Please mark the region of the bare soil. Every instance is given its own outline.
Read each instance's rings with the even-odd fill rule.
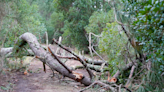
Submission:
[[[37,59],[35,59],[31,62],[30,63],[29,70],[27,75],[24,74],[24,71],[17,71],[9,72],[0,76],[0,87],[3,86],[7,87],[6,86],[6,85],[11,84],[10,87],[12,87],[10,90],[9,92],[78,92],[80,89],[86,87],[82,84],[80,84],[80,83],[68,78],[60,79],[61,75],[56,72],[55,74],[56,76],[52,78],[52,71],[47,65],[46,68],[46,74],[43,70],[43,66],[42,62]],[[66,62],[66,65],[70,67],[71,66],[79,65],[81,64],[77,61],[71,60]],[[88,76],[87,72],[84,70],[76,70],[76,72],[84,74],[86,76]],[[0,92],[7,92],[5,91],[0,88]],[[59,77],[59,78],[57,77],[58,75]],[[89,90],[88,92],[90,92]]]

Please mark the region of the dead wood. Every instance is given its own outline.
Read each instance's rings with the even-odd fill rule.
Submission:
[[[131,71],[128,79],[125,85],[125,86],[129,86],[127,85],[131,82],[134,71],[134,69],[137,67],[133,65],[131,69]]]
[[[71,71],[71,73],[62,65],[51,55],[52,54],[48,52],[43,48],[42,47],[37,40],[37,38],[31,33],[28,32],[23,34],[19,37],[19,39],[16,43],[14,48],[11,48],[4,51],[5,50],[1,49],[2,52],[6,54],[11,51],[15,53],[17,53],[21,50],[24,45],[28,43],[28,44],[36,57],[37,57],[44,63],[50,67],[51,69],[56,71],[63,75],[63,76],[68,77],[77,81],[78,81],[87,86],[91,84],[92,83],[90,79],[91,78],[89,78],[85,76],[81,76],[81,74],[79,78],[78,75],[79,74],[72,73]],[[82,79],[79,79],[80,78]]]
[[[79,56],[69,50],[65,47],[60,44],[54,39],[53,38],[54,43],[55,43],[60,47],[73,55],[81,62],[87,71],[90,77],[90,79],[92,79],[94,75],[90,69],[89,67],[88,69],[86,62]]]
[[[129,92],[131,92],[131,90],[124,86],[122,84],[118,85],[117,84],[106,81],[96,81],[92,83],[92,84],[85,88],[80,90],[79,92],[82,92],[90,88],[96,86],[94,85],[98,85],[102,88],[100,89],[104,88],[105,90],[109,90],[113,92],[121,92],[121,90],[122,88],[128,91]]]
[[[87,68],[88,67],[92,70],[96,71],[97,72],[101,72],[101,66],[97,65],[87,64]],[[77,66],[72,68],[74,69],[72,70],[81,69],[83,68],[84,69],[86,68],[83,66]],[[107,70],[107,67],[103,67],[106,68]]]
[[[131,62],[129,63],[124,67],[120,70],[117,71],[113,77],[116,78],[121,74],[121,71],[125,71],[132,67],[134,64],[135,63]]]
[[[41,60],[41,61],[47,65],[54,71],[54,70],[58,72],[63,75],[63,76],[68,77],[82,83],[83,84],[87,86],[93,83],[91,79],[93,75],[92,71],[90,69],[91,67],[85,62],[90,62],[92,60],[88,60],[84,58],[82,58],[74,53],[67,49],[63,46],[57,42],[55,41],[54,41],[58,46],[67,51],[73,55],[75,56],[73,57],[69,57],[67,58],[74,59],[75,59],[81,62],[86,70],[87,70],[91,78],[89,78],[79,73],[72,72],[69,68],[62,63],[61,62],[58,58],[60,56],[55,55],[52,51],[50,47],[49,48],[48,47],[49,51],[47,51],[41,46],[37,40],[37,38],[32,34],[28,32],[23,34],[19,37],[19,39],[16,43],[14,48],[1,48],[0,54],[3,55],[5,55],[11,52],[16,53],[20,52],[24,45],[28,44],[30,46],[31,50],[34,53],[32,54]],[[125,71],[132,67],[137,61],[135,62],[131,62],[124,67],[123,66],[122,70],[118,70],[114,76],[113,77],[113,78],[117,78],[121,73],[121,71]],[[97,63],[101,63],[99,64],[101,65],[105,62],[103,61],[97,61]],[[109,85],[105,83],[104,85],[109,87]],[[97,82],[93,82],[96,83],[103,84],[98,82]],[[100,66],[98,68],[101,70]],[[95,60],[94,64],[96,62],[96,61]]]
[[[66,56],[55,55],[59,58],[66,59],[78,60],[76,57]]]
[[[92,63],[95,65],[102,65],[104,62],[105,61],[100,60],[94,60],[87,58],[83,59],[87,62],[86,63],[92,64]],[[106,60],[105,62],[105,67],[106,66],[108,66],[108,64]],[[94,62],[95,63],[93,63],[93,62]]]
[[[93,60],[89,58],[83,57],[84,61],[89,64],[92,64],[93,63],[93,65],[100,65],[104,63],[104,61],[101,60]],[[71,56],[60,56],[60,55],[56,55],[58,58],[62,58],[62,59],[72,59],[72,60],[76,60],[79,61],[76,57],[71,57]],[[105,66],[108,66],[107,61],[106,61]],[[94,63],[93,62],[94,62]]]
[[[49,52],[53,55],[51,56],[55,56],[54,57],[63,67],[69,71],[69,73],[72,73],[72,69],[71,71],[63,62],[58,59],[58,58],[53,52],[50,47],[49,45],[48,48]]]

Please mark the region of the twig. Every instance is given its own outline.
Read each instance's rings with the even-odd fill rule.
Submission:
[[[97,35],[91,32],[89,33],[93,35],[95,35],[93,36],[100,38],[98,37],[103,37],[98,35]]]
[[[124,86],[122,84],[118,85],[114,83],[111,83],[107,81],[102,81],[104,82],[100,81],[96,81],[94,82],[87,87],[85,88],[80,90],[79,92],[82,92],[88,89],[97,84],[98,85],[104,88],[107,88],[109,91],[109,89],[113,92],[118,92],[117,88],[119,88],[119,92],[121,92],[121,88],[123,88],[130,92],[131,92],[131,90]]]
[[[83,89],[82,89],[78,92],[82,92],[88,89],[97,84],[101,86],[105,86],[103,87],[108,88],[111,90],[113,91],[111,92],[116,92],[116,88],[113,87],[100,81],[96,81],[94,82],[87,87]]]
[[[128,44],[128,43],[127,41],[126,47],[129,58],[131,62],[135,65],[135,64],[130,55]]]
[[[52,55],[63,67],[69,71],[69,73],[73,73],[72,72],[64,63],[59,60],[57,56],[53,53],[49,45],[48,48],[49,51]]]
[[[96,37],[99,38],[102,37],[91,32],[89,34],[89,47],[88,47],[90,51],[92,58],[93,59],[92,47],[91,43],[92,44],[91,34],[92,35]],[[93,62],[92,62],[93,64],[95,63]]]
[[[92,40],[91,39],[91,33],[89,33],[89,47],[88,47],[90,51],[92,59],[93,59],[93,55],[91,47]],[[92,61],[92,63],[93,63],[93,62]]]
[[[122,84],[120,84],[119,87],[119,92],[121,92],[121,88]]]
[[[140,73],[146,68],[142,68],[134,77],[133,75],[133,79]]]
[[[117,23],[123,26],[123,25],[128,26],[130,25],[126,25],[121,22],[120,23],[117,19],[116,10],[113,2],[113,6],[115,17],[115,19]]]
[[[62,38],[60,35],[58,43],[61,44]],[[60,54],[60,48],[58,47],[56,51],[56,55],[57,55],[59,51]]]
[[[128,63],[126,66],[125,65],[122,69],[122,71],[128,70],[130,68],[134,65],[133,62]],[[120,75],[121,71],[118,70],[113,77],[116,78]],[[137,61],[134,61],[135,64]],[[136,65],[137,65],[137,64],[136,63]]]
[[[47,31],[45,32],[46,36],[46,46],[47,48],[46,47],[48,53],[48,35]]]
[[[97,56],[98,56],[105,62],[101,64],[101,70],[103,73],[103,69],[106,63],[107,65],[107,62],[98,54],[94,49],[92,45],[92,50],[93,50],[96,55],[97,53]]]
[[[82,92],[90,88],[96,84],[95,82],[86,87],[80,90],[79,92]]]
[[[106,63],[108,63],[95,51],[92,45],[92,49],[96,55]]]
[[[130,89],[122,85],[120,86],[130,92],[132,92]]]
[[[131,69],[131,71],[128,79],[125,86],[129,86],[128,85],[130,82],[134,72],[134,70],[136,66],[133,65]]]
[[[41,37],[39,32],[39,41],[41,44]]]
[[[113,3],[114,8],[112,9],[114,9],[115,19],[118,24],[120,24],[124,32],[128,38],[128,39],[131,44],[131,39],[128,33],[127,34],[127,30],[124,28],[124,24],[118,21],[117,19],[116,10],[114,5]]]

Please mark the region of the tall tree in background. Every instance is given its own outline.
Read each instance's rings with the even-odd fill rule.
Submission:
[[[107,2],[100,0],[68,0],[67,1],[61,0],[54,0],[55,6],[57,9],[57,11],[55,12],[63,14],[64,18],[63,22],[64,26],[64,27],[58,30],[64,33],[63,36],[67,36],[67,39],[70,38],[69,39],[69,43],[66,39],[65,42],[65,43],[70,44],[70,40],[71,42],[71,44],[75,46],[79,49],[81,50],[88,51],[88,42],[86,36],[86,31],[84,27],[87,25],[88,25],[90,16],[91,16],[94,11],[103,11],[108,9],[105,7],[104,7]],[[106,9],[103,9],[104,8]]]
[[[35,4],[30,5],[26,0],[9,0],[7,1],[0,1],[2,7],[0,7],[2,11],[1,11],[3,15],[1,19],[1,30],[0,28],[1,33],[1,37],[0,39],[2,40],[1,42],[6,46],[10,46],[14,45],[14,40],[16,40],[22,33],[26,32],[30,32],[34,33],[38,38],[40,33],[41,36],[46,30],[44,23],[41,22],[41,17],[38,11],[38,6]]]
[[[48,34],[49,41],[53,41],[52,40],[54,33],[55,28],[54,25],[51,25],[51,16],[52,14],[55,10],[54,5],[53,7],[54,3],[53,5],[53,0],[34,0],[36,1],[32,0],[31,0],[35,5],[35,2],[38,6],[40,15],[42,16],[42,22],[44,23],[47,30]]]

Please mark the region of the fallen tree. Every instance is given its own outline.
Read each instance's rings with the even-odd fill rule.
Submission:
[[[94,75],[93,74],[91,70],[91,69],[95,70],[101,73],[100,66],[95,66],[97,67],[96,69],[93,65],[95,63],[97,65],[103,65],[101,64],[109,65],[105,62],[101,61],[93,61],[89,59],[83,58],[82,58],[69,50],[65,48],[65,47],[58,43],[54,40],[54,41],[58,46],[67,51],[73,55],[75,56],[73,57],[64,57],[55,55],[52,50],[50,46],[48,46],[48,50],[47,50],[42,46],[41,46],[37,40],[37,38],[32,34],[28,32],[23,34],[19,37],[19,38],[14,47],[8,48],[1,48],[0,54],[4,56],[5,55],[12,52],[13,53],[17,56],[16,54],[19,53],[21,53],[22,48],[27,44],[27,42],[31,50],[27,50],[29,54],[29,55],[33,55],[37,58],[39,59],[45,64],[50,67],[53,71],[57,71],[58,72],[62,75],[66,77],[68,77],[75,80],[76,81],[80,82],[85,85],[88,86],[92,84],[92,85],[97,84],[101,86],[103,85],[106,88],[110,88],[110,90],[113,90],[110,85],[111,79],[109,79],[106,81],[101,83],[101,81],[97,82],[95,82],[91,80]],[[57,58],[65,58],[77,60],[81,62],[83,66],[82,67],[86,69],[88,72],[90,76],[90,78],[85,76],[82,74],[74,72],[70,69],[62,62]],[[112,79],[114,83],[117,81],[117,77],[119,76],[120,72],[119,70],[114,76]],[[131,63],[127,64],[128,65],[121,70],[126,70],[132,67],[134,64],[132,61]],[[127,89],[128,88],[122,87],[120,85],[120,89],[121,88]],[[93,62],[95,62],[91,65],[86,63],[91,63]],[[114,90],[117,90],[117,88],[114,88]]]
[[[17,42],[15,47],[13,48],[8,49],[4,50],[4,49],[0,51],[3,51],[3,54],[6,54],[12,50],[12,52],[17,53],[18,53],[21,48],[22,47],[27,43],[28,43],[35,56],[39,59],[44,63],[49,66],[52,70],[54,70],[58,72],[62,75],[66,77],[68,77],[77,81],[78,81],[87,86],[91,84],[92,83],[90,79],[90,78],[87,77],[82,75],[83,74],[79,75],[77,74],[79,73],[70,72],[57,61],[51,54],[52,53],[47,52],[44,48],[43,49],[37,40],[37,38],[32,34],[28,32],[26,33],[25,33],[20,36],[18,41]]]

